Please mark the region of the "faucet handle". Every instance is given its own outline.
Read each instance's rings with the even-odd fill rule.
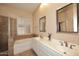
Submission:
[[[50,41],[51,39],[51,35],[53,34],[49,33],[48,32],[48,37]]]
[[[77,45],[70,45],[70,49],[74,49],[72,48],[76,46]]]
[[[68,43],[65,41],[61,42],[63,41],[58,41],[62,44],[60,45],[63,46],[68,47]]]
[[[61,46],[63,46],[63,42],[61,41],[59,41]]]
[[[64,40],[65,46],[66,47],[68,47],[68,43],[65,41]]]

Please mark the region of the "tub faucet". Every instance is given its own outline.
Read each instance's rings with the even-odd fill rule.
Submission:
[[[53,34],[49,33],[48,34],[48,39],[51,40],[51,35]]]

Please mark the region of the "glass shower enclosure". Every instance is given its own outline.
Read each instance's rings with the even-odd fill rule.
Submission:
[[[12,34],[13,33],[12,31],[13,31],[13,27],[12,27],[13,26],[13,19],[9,17],[5,17],[5,16],[0,16],[0,56],[8,56],[8,55],[12,55],[13,54],[13,36],[12,35],[14,35]],[[12,34],[12,35],[11,35]]]

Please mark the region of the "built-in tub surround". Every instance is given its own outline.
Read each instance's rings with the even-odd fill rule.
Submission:
[[[53,33],[52,38],[59,39],[57,40],[62,40],[73,43],[78,44],[79,44],[79,34],[77,33],[61,33],[57,32],[57,28],[56,21],[57,20],[56,17],[57,17],[56,14],[56,10],[57,10],[64,6],[68,4],[69,3],[51,3],[53,4],[48,4],[42,7],[39,7],[35,12],[33,15],[34,20],[33,18],[34,22],[34,33],[38,34],[42,36],[47,36],[49,32],[52,33]],[[42,16],[46,16],[46,32],[40,32],[39,29],[39,18],[44,17]]]
[[[49,48],[54,50],[60,54],[64,56],[79,56],[79,45],[70,43],[71,42],[67,42],[68,46],[67,48],[65,45],[64,43],[62,47],[60,41],[63,42],[65,41],[58,40],[56,39],[52,39],[50,42],[47,37],[45,37],[42,39],[39,37],[36,38],[33,39],[43,43],[45,45],[49,47]],[[70,47],[71,45],[76,45],[71,49]]]
[[[32,38],[25,38],[27,39],[17,40],[14,42],[14,55],[16,55],[25,51],[28,50],[32,49]]]

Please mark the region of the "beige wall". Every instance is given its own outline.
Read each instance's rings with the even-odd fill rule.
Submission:
[[[17,8],[6,5],[1,5],[0,3],[0,15],[8,16],[9,17],[16,18],[17,20],[17,17],[25,17],[30,20],[31,20],[31,26],[32,24],[32,14],[27,12],[27,10],[25,11],[26,10],[17,9]],[[31,28],[31,33],[32,31],[32,26]]]
[[[40,4],[40,7],[35,11],[33,15],[34,19],[34,29],[33,29],[35,33],[39,34],[38,33],[41,35],[47,36],[47,33],[52,33],[52,38],[60,40],[68,41],[74,43],[79,44],[79,34],[77,33],[57,33],[56,30],[56,10],[62,7],[63,6],[68,5],[65,3],[52,3],[54,4],[50,4],[42,6]],[[42,16],[46,16],[46,32],[44,33],[39,32],[39,18],[44,17]]]

